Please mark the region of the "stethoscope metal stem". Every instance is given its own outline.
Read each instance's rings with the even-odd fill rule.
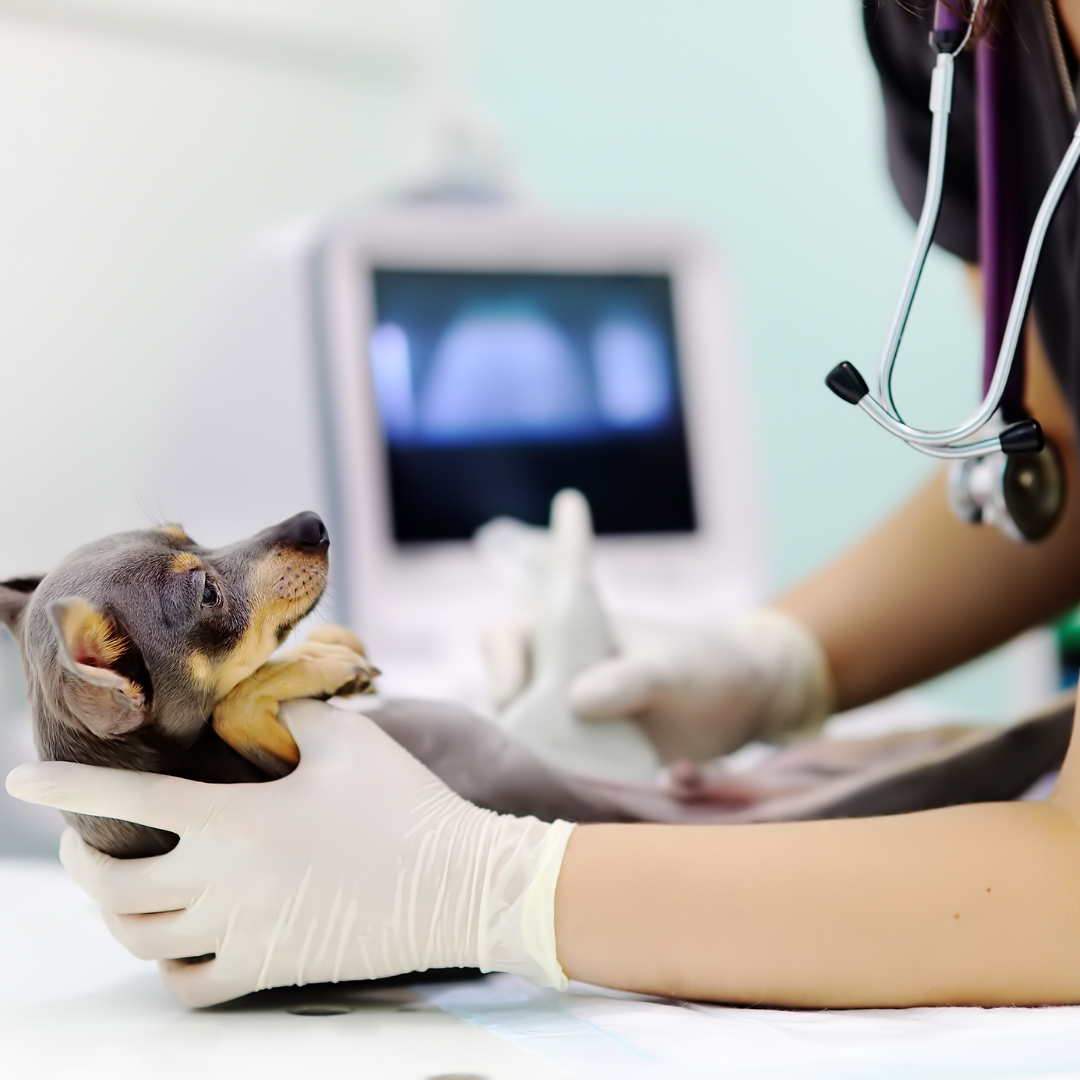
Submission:
[[[943,190],[948,121],[951,108],[954,68],[954,54],[940,53],[933,73],[930,105],[933,115],[927,188],[917,230],[916,242],[879,365],[879,399],[867,392],[855,400],[875,422],[916,449],[933,457],[958,458],[977,456],[1000,449],[998,439],[969,440],[994,419],[1003,397],[1023,327],[1042,245],[1061,198],[1080,159],[1080,125],[1076,128],[1071,142],[1047,190],[1030,233],[994,371],[987,393],[978,411],[964,423],[950,429],[933,431],[916,428],[903,421],[893,399],[891,383],[897,356],[937,222]]]
[[[916,449],[929,456],[946,459],[966,458],[1001,451],[1000,437],[996,437],[962,444],[956,446],[927,443],[916,444],[900,432],[912,429],[902,423],[898,423],[882,406],[876,399],[868,394],[857,403],[870,417],[883,427],[902,438]]]
[[[952,447],[976,433],[991,420],[999,407],[1022,330],[1039,257],[1045,236],[1064,191],[1080,158],[1080,125],[1079,125],[1044,197],[1030,234],[992,381],[981,408],[965,423],[951,429],[935,432],[921,430],[906,424],[868,394],[859,404],[879,424],[917,449],[930,452],[931,448],[942,449]],[[947,456],[971,456],[985,451],[975,449],[979,444],[969,444],[961,454]],[[895,358],[894,352],[890,363],[883,366],[883,375],[887,384]],[[906,321],[910,306],[910,300],[905,311],[898,308],[896,322]],[[895,327],[889,338],[900,337]],[[920,266],[916,269],[915,284],[921,271]]]
[[[917,228],[915,244],[879,365],[879,394],[883,408],[897,420],[903,422],[892,396],[892,375],[901,342],[932,241],[939,214],[944,182],[944,167],[954,74],[954,56],[949,53],[940,53],[932,75],[930,105],[933,116],[926,190]]]

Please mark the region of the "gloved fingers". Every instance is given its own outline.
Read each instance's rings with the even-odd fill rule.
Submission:
[[[290,732],[308,766],[334,772],[353,771],[358,776],[380,773],[395,757],[407,767],[430,772],[367,716],[342,710],[321,701],[301,699],[282,703],[279,716]],[[276,783],[297,782],[295,772]]]
[[[627,655],[601,661],[580,674],[570,685],[568,693],[570,705],[574,712],[583,717],[596,720],[627,718],[645,712],[651,705],[660,681],[658,672],[641,656]]]
[[[158,868],[168,856],[158,856],[151,859],[116,859],[86,844],[74,829],[68,827],[61,836],[59,853],[61,862],[71,878],[108,914],[137,914],[180,910],[189,907],[197,896],[197,886],[165,885],[150,867]]]
[[[243,972],[237,972],[218,958],[200,963],[194,963],[180,959],[159,960],[159,969],[163,982],[185,1005],[197,1008],[212,1006],[250,993],[254,989],[252,977]]]
[[[104,913],[104,921],[115,939],[138,959],[155,960],[171,960],[205,955],[216,952],[220,944],[220,936],[216,929],[198,926],[191,912],[179,911],[147,914],[124,914]]]
[[[40,762],[18,766],[8,776],[6,782],[7,792],[25,801],[85,815],[114,818],[182,834],[194,821],[201,821],[214,811],[213,800],[218,797],[219,787],[159,774],[150,774],[64,762]]]
[[[532,613],[520,611],[492,628],[483,635],[481,646],[486,672],[488,695],[493,707],[501,710],[523,691],[530,677],[532,662],[532,643],[535,626]]]

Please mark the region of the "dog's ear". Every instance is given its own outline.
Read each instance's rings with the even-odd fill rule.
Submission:
[[[138,728],[148,716],[147,691],[124,672],[145,667],[137,648],[117,627],[110,617],[81,598],[67,598],[48,605],[47,613],[58,640],[58,659],[65,672],[73,677],[64,681],[64,690],[70,710],[96,733],[104,737],[121,735]]]
[[[42,580],[41,578],[18,578],[0,582],[0,623],[8,628],[16,640],[20,640],[22,618],[35,590]]]

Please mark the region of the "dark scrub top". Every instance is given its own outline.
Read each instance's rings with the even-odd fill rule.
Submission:
[[[925,188],[931,126],[928,104],[930,79],[936,56],[927,41],[934,5],[926,0],[863,0],[865,32],[881,83],[885,108],[888,163],[893,182],[905,207],[917,219]],[[998,0],[995,9],[1004,33],[1017,34],[1022,47],[1018,76],[1020,131],[1023,148],[1020,181],[1023,204],[1023,239],[1024,243],[1042,199],[1072,137],[1077,120],[1071,115],[1055,56],[1043,0]],[[1045,240],[1033,291],[1033,307],[1040,334],[1076,420],[1080,424],[1080,177],[1074,175]],[[953,105],[941,213],[935,239],[943,247],[969,262],[978,262],[978,205],[974,100],[975,88],[974,55],[970,49],[956,61]],[[1077,63],[1061,23],[1057,24],[1071,83],[1076,86]]]

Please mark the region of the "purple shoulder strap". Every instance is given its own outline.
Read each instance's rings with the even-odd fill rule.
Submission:
[[[980,261],[983,273],[985,334],[983,390],[990,385],[1023,261],[1022,215],[1023,211],[1019,179],[1021,152],[1016,83],[1017,37],[998,21],[978,42],[976,57],[976,81],[979,193]],[[1021,335],[1002,405],[1003,417],[1008,424],[1024,417],[1024,339]],[[998,20],[1008,19],[1007,6],[998,4]]]
[[[1017,110],[1016,62],[1017,58],[1017,36],[1001,26],[1001,19],[1008,20],[1007,6],[998,4],[996,23],[981,36],[976,47],[976,100],[979,195],[979,248],[984,287],[984,342],[983,393],[988,389],[996,364],[1023,259],[1022,214],[1018,171],[1021,151]],[[1022,337],[1002,401],[1003,418],[1008,424],[1026,416],[1023,400],[1025,368]],[[938,0],[935,6],[934,31],[962,33],[967,25],[955,9]]]

